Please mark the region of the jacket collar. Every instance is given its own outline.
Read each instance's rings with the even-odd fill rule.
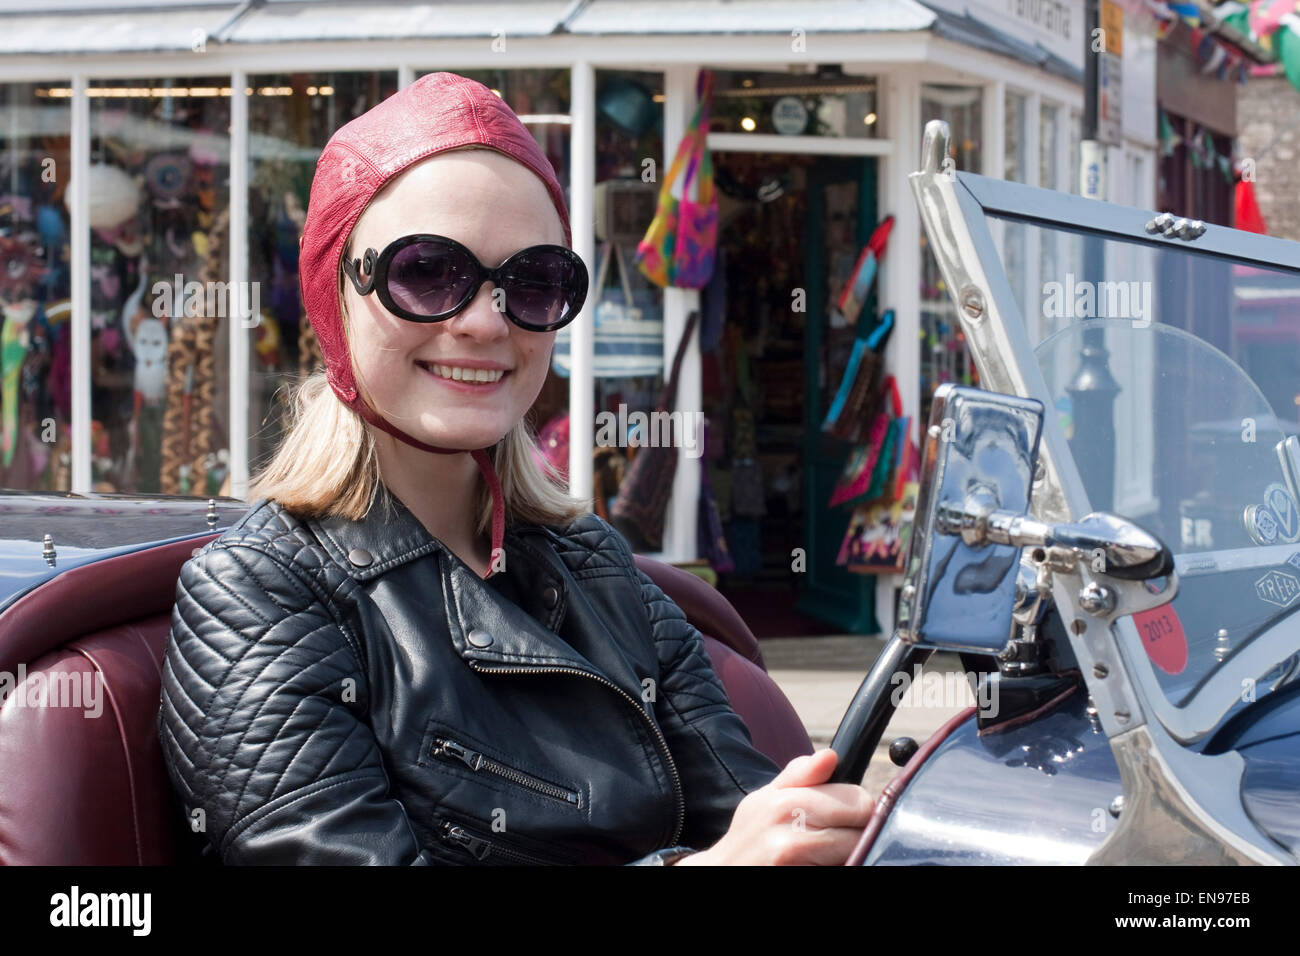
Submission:
[[[432,536],[400,499],[381,483],[379,492],[366,515],[358,520],[334,516],[310,520],[308,524],[327,551],[355,580],[366,582],[400,565],[438,550],[452,554],[440,540]]]
[[[640,678],[615,659],[602,670],[557,634],[571,602],[577,601],[575,612],[582,613],[584,627],[596,626],[599,618],[580,611],[588,606],[577,584],[547,540],[548,531],[536,525],[514,525],[507,528],[503,544],[507,569],[532,600],[553,586],[558,597],[554,608],[541,611],[545,624],[503,595],[490,581],[481,578],[441,541],[433,536],[394,493],[381,484],[379,496],[366,516],[359,520],[335,517],[309,520],[308,524],[332,558],[358,582],[370,581],[406,563],[436,552],[447,624],[453,646],[463,659],[490,668],[572,668],[598,676],[640,696]],[[616,644],[611,634],[595,637]]]

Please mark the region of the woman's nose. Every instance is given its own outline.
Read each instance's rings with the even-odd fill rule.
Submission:
[[[505,313],[505,290],[485,278],[474,298],[462,311],[449,320],[450,329],[458,334],[468,335],[488,341],[506,337],[510,334],[510,322]]]

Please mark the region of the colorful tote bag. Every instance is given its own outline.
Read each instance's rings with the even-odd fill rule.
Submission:
[[[701,70],[697,79],[697,108],[661,186],[655,215],[646,234],[637,247],[636,262],[643,274],[660,286],[701,288],[707,284],[713,272],[717,240],[718,210],[712,158],[707,146],[713,79],[712,71]],[[676,198],[671,191],[684,170],[681,199]],[[696,187],[696,199],[690,198],[693,183]]]

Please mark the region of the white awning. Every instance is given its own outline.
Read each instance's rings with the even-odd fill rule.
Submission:
[[[568,31],[577,34],[643,35],[650,34],[780,34],[788,36],[796,29],[812,34],[928,30],[935,19],[935,14],[914,0],[732,0],[592,0],[579,9],[568,24]]]
[[[0,55],[135,53],[193,50],[234,15],[240,5],[226,0],[219,3],[187,2],[167,6],[157,2],[142,4],[95,2],[91,0],[39,0],[39,12],[33,11],[34,3],[21,4],[5,0],[0,5]]]
[[[444,0],[435,3],[416,0],[347,0],[268,0],[258,3],[217,0],[39,0],[40,10],[15,0],[0,0],[0,55],[138,53],[192,50],[200,40],[208,46],[382,40],[398,41],[484,37],[534,37],[555,35],[561,43],[565,34],[611,36],[765,34],[790,36],[796,28],[806,35],[930,30],[937,16],[916,0],[511,0]]]

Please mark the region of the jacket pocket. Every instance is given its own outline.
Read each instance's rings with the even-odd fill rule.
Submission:
[[[445,815],[434,817],[434,830],[442,843],[465,855],[467,864],[470,858],[477,862],[489,865],[526,865],[549,866],[572,865],[573,860],[565,856],[543,856],[540,852],[524,850],[514,843],[507,842],[497,834],[490,834],[477,824],[470,824],[459,818]]]
[[[428,755],[434,758],[462,764],[473,771],[511,782],[534,793],[545,796],[575,808],[581,808],[580,794],[576,791],[543,779],[527,772],[490,757],[445,734],[436,734],[429,746]]]

